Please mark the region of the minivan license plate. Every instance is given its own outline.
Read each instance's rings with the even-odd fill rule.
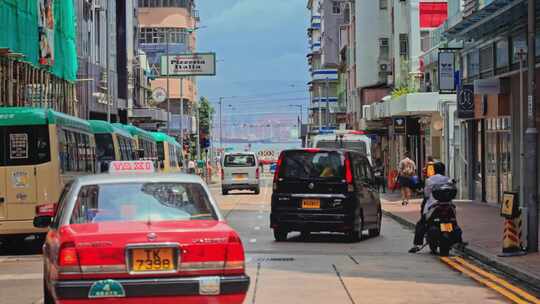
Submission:
[[[319,199],[305,199],[303,200],[302,201],[302,208],[305,209],[320,209],[321,204]]]

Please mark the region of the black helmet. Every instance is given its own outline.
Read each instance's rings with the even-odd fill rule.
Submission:
[[[449,202],[453,200],[457,195],[457,188],[455,184],[450,182],[449,183],[439,184],[434,186],[432,192],[433,197],[438,201],[441,202]]]

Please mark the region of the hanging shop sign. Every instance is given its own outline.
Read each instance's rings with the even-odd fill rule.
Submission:
[[[459,90],[457,98],[458,98],[458,119],[469,119],[474,118],[475,113],[474,108],[475,101],[474,100],[474,85],[463,85],[461,89]]]
[[[216,76],[216,58],[215,53],[188,53],[190,54],[166,55],[161,55],[161,76]]]
[[[394,117],[393,120],[394,133],[397,134],[405,134],[406,132],[406,123],[407,121],[405,117]]]
[[[38,10],[38,26],[39,48],[39,63],[43,65],[52,66],[54,63],[54,43],[55,39],[54,34],[54,30],[55,26],[54,21],[53,5],[54,0],[37,0]]]
[[[455,77],[455,50],[441,49],[440,48],[438,56],[438,69],[439,85],[439,89],[440,93],[455,93],[456,86]]]

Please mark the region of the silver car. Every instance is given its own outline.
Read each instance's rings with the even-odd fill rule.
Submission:
[[[228,153],[223,156],[222,161],[222,191],[223,195],[227,195],[230,190],[252,190],[256,194],[260,194],[260,171],[258,158],[255,153],[247,152],[240,152],[238,153]]]

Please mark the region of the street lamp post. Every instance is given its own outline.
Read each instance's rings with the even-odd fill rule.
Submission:
[[[301,133],[303,121],[303,105],[292,105],[292,104],[288,106],[290,107],[294,107],[299,108],[300,114],[299,119],[296,121],[299,123],[298,127],[298,131],[299,137],[301,137]]]
[[[535,91],[536,87],[535,78],[536,66],[535,68],[536,58],[535,44],[536,28],[536,0],[528,0],[528,59],[528,89],[527,112],[527,129],[525,133],[525,154],[526,166],[521,169],[528,170],[526,174],[527,178],[524,182],[525,190],[525,199],[527,203],[528,212],[527,235],[527,252],[538,252],[538,230],[539,226],[538,219],[538,195],[537,182],[538,178],[537,161],[537,157],[538,131],[536,127],[536,104]]]

